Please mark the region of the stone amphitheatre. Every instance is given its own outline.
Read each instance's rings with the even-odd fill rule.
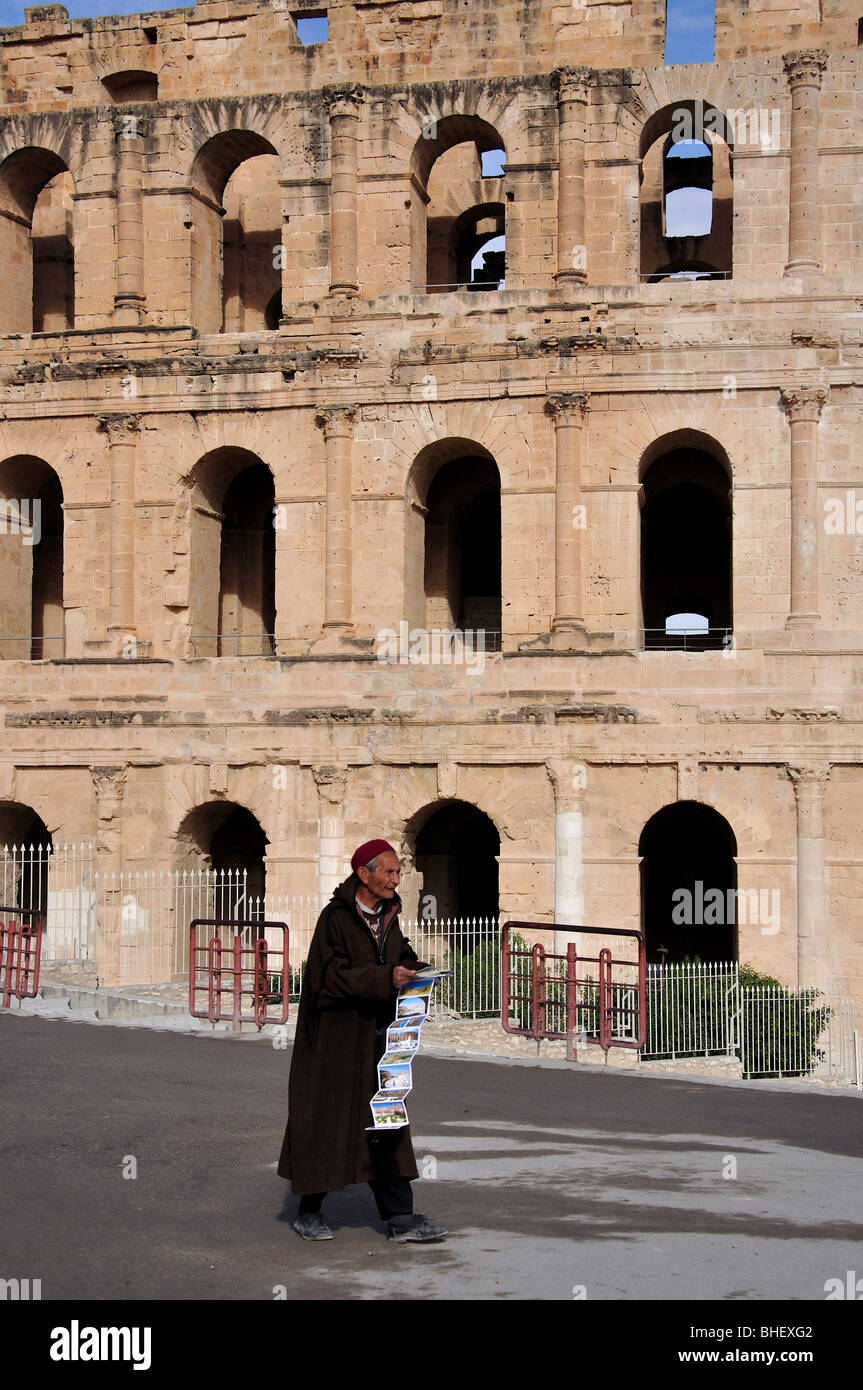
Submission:
[[[842,0],[717,0],[713,63],[666,65],[662,0],[285,0],[202,0],[197,6],[101,19],[71,19],[61,4],[28,8],[24,25],[3,29],[0,140],[0,656],[3,673],[0,820],[9,892],[35,903],[48,859],[27,870],[19,846],[42,845],[67,876],[46,890],[69,910],[85,855],[98,875],[242,869],[255,893],[324,894],[343,876],[354,845],[382,834],[403,854],[406,912],[645,928],[649,960],[740,959],[790,985],[829,984],[863,1005],[863,630],[863,474],[857,478],[863,356],[861,7]],[[738,910],[675,921],[672,895],[713,892]],[[709,213],[697,232],[678,232],[671,212],[682,190]],[[303,43],[303,21],[327,18],[326,39]]]

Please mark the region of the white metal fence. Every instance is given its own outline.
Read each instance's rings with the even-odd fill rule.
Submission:
[[[641,1054],[644,1060],[716,1055],[739,1056],[745,1078],[810,1075],[860,1085],[859,1038],[855,1031],[853,1003],[833,989],[789,990],[781,986],[741,984],[737,963],[713,963],[660,966],[648,966],[646,997],[647,1039]]]
[[[38,909],[44,913],[43,973],[50,978],[52,967],[79,967],[94,984],[111,987],[180,983],[188,978],[189,924],[196,918],[241,920],[246,944],[257,938],[262,921],[284,922],[290,930],[289,991],[297,1000],[312,934],[324,901],[318,894],[250,896],[245,870],[196,870],[99,872],[94,869],[92,844],[0,847],[0,906]],[[807,1074],[860,1084],[859,1036],[855,1033],[852,1002],[832,990],[804,991],[742,985],[735,962],[698,965],[649,966],[646,993],[647,1042],[641,1054],[644,1060],[716,1055],[740,1056],[746,1077]],[[435,993],[431,1017],[493,1018],[501,1015],[500,922],[496,919],[403,920],[402,927],[421,959],[452,969],[452,979],[441,982]]]

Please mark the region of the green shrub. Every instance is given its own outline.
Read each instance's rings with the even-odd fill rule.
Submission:
[[[451,946],[445,951],[443,968],[452,970],[452,977],[440,981],[436,988],[438,1002],[442,1008],[464,1016],[491,1018],[499,1016],[501,1004],[500,977],[500,946],[498,936],[494,935],[481,941],[468,953]]]
[[[741,1030],[738,1054],[743,1060],[746,1074],[772,1077],[809,1074],[825,1054],[817,1043],[833,1012],[828,1006],[816,1003],[824,997],[822,991],[812,988],[792,991],[772,977],[761,974],[748,964],[740,965],[741,1005]]]
[[[698,956],[685,958],[681,965],[691,967],[689,971],[673,967],[648,974],[646,992],[646,1040],[642,1055],[658,1060],[681,1055],[723,1053],[727,1051],[729,1035],[728,1018],[736,1010],[736,989],[733,975],[713,976]]]

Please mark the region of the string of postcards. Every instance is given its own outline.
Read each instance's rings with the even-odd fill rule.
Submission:
[[[421,1029],[428,1015],[434,986],[438,979],[451,975],[452,971],[438,971],[428,969],[417,972],[413,979],[398,990],[395,1020],[387,1029],[385,1050],[378,1064],[378,1090],[370,1101],[374,1124],[368,1128],[377,1130],[403,1127],[409,1124],[405,1101],[412,1088],[412,1063],[419,1046]]]

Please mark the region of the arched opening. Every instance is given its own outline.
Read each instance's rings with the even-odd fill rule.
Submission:
[[[654,445],[641,462],[641,591],[645,648],[696,651],[727,647],[732,627],[732,496],[730,467],[727,458],[714,442],[696,432],[682,432]]]
[[[272,296],[266,308],[265,315],[265,327],[270,330],[278,330],[283,313],[282,308],[282,297],[281,290],[277,290]]]
[[[0,463],[0,658],[26,660],[61,658],[64,654],[63,554],[63,495],[59,477],[45,461],[31,456],[17,456]]]
[[[653,282],[669,278],[726,278],[732,274],[732,232],[733,224],[732,157],[733,135],[722,113],[699,100],[677,103],[654,114],[645,125],[640,144],[641,277]]]
[[[203,333],[265,329],[267,307],[281,286],[281,193],[279,187],[280,162],[272,144],[254,131],[235,130],[212,137],[199,151],[191,170],[191,289],[192,323]]]
[[[0,807],[0,906],[16,908],[20,910],[47,912],[48,902],[48,880],[50,856],[53,852],[53,839],[43,819],[29,806],[15,802],[1,802]]]
[[[154,101],[158,100],[158,78],[156,74],[143,70],[128,70],[115,73],[103,78],[101,82],[113,103],[123,104]]]
[[[243,920],[253,922],[265,920],[264,898],[266,890],[266,848],[269,841],[256,817],[244,807],[228,800],[204,803],[190,811],[183,820],[177,835],[177,856],[179,867],[186,870],[185,912],[188,916],[185,929],[194,917]]]
[[[502,287],[505,276],[505,212],[503,204],[485,204],[468,210],[453,222],[450,231],[450,263],[455,266],[455,277],[459,285],[475,290],[495,290]]]
[[[490,453],[470,441],[451,439],[429,447],[418,456],[412,472],[412,483],[417,499],[410,515],[423,518],[421,535],[415,524],[409,527],[409,559],[414,559],[413,569],[416,573],[416,548],[422,554],[422,604],[412,606],[412,617],[428,630],[484,632],[484,650],[499,650],[502,616],[501,513],[500,474]]]
[[[496,921],[499,911],[499,871],[500,835],[490,818],[476,807],[466,802],[453,800],[426,809],[414,818],[412,833],[416,869],[422,880],[417,914],[455,922],[477,919]],[[469,933],[456,929],[450,932],[451,941],[462,948]]]
[[[73,181],[63,160],[51,150],[30,146],[9,156],[0,167],[0,261],[4,268],[4,287],[0,302],[0,330],[1,334],[64,331],[74,327],[74,288]]]
[[[642,920],[648,963],[671,964],[696,957],[705,962],[737,960],[737,843],[730,825],[718,812],[698,802],[678,802],[661,809],[646,823],[640,839]]]
[[[457,115],[429,122],[414,150],[412,165],[416,183],[412,190],[412,280],[414,285],[436,293],[458,288],[499,289],[505,277],[505,152],[495,128],[477,116]],[[493,239],[497,245],[491,250],[487,245]]]
[[[194,471],[191,550],[190,605],[192,656],[269,656],[274,651],[275,613],[275,566],[274,481],[270,469],[256,456],[242,449],[222,448],[204,457]]]

